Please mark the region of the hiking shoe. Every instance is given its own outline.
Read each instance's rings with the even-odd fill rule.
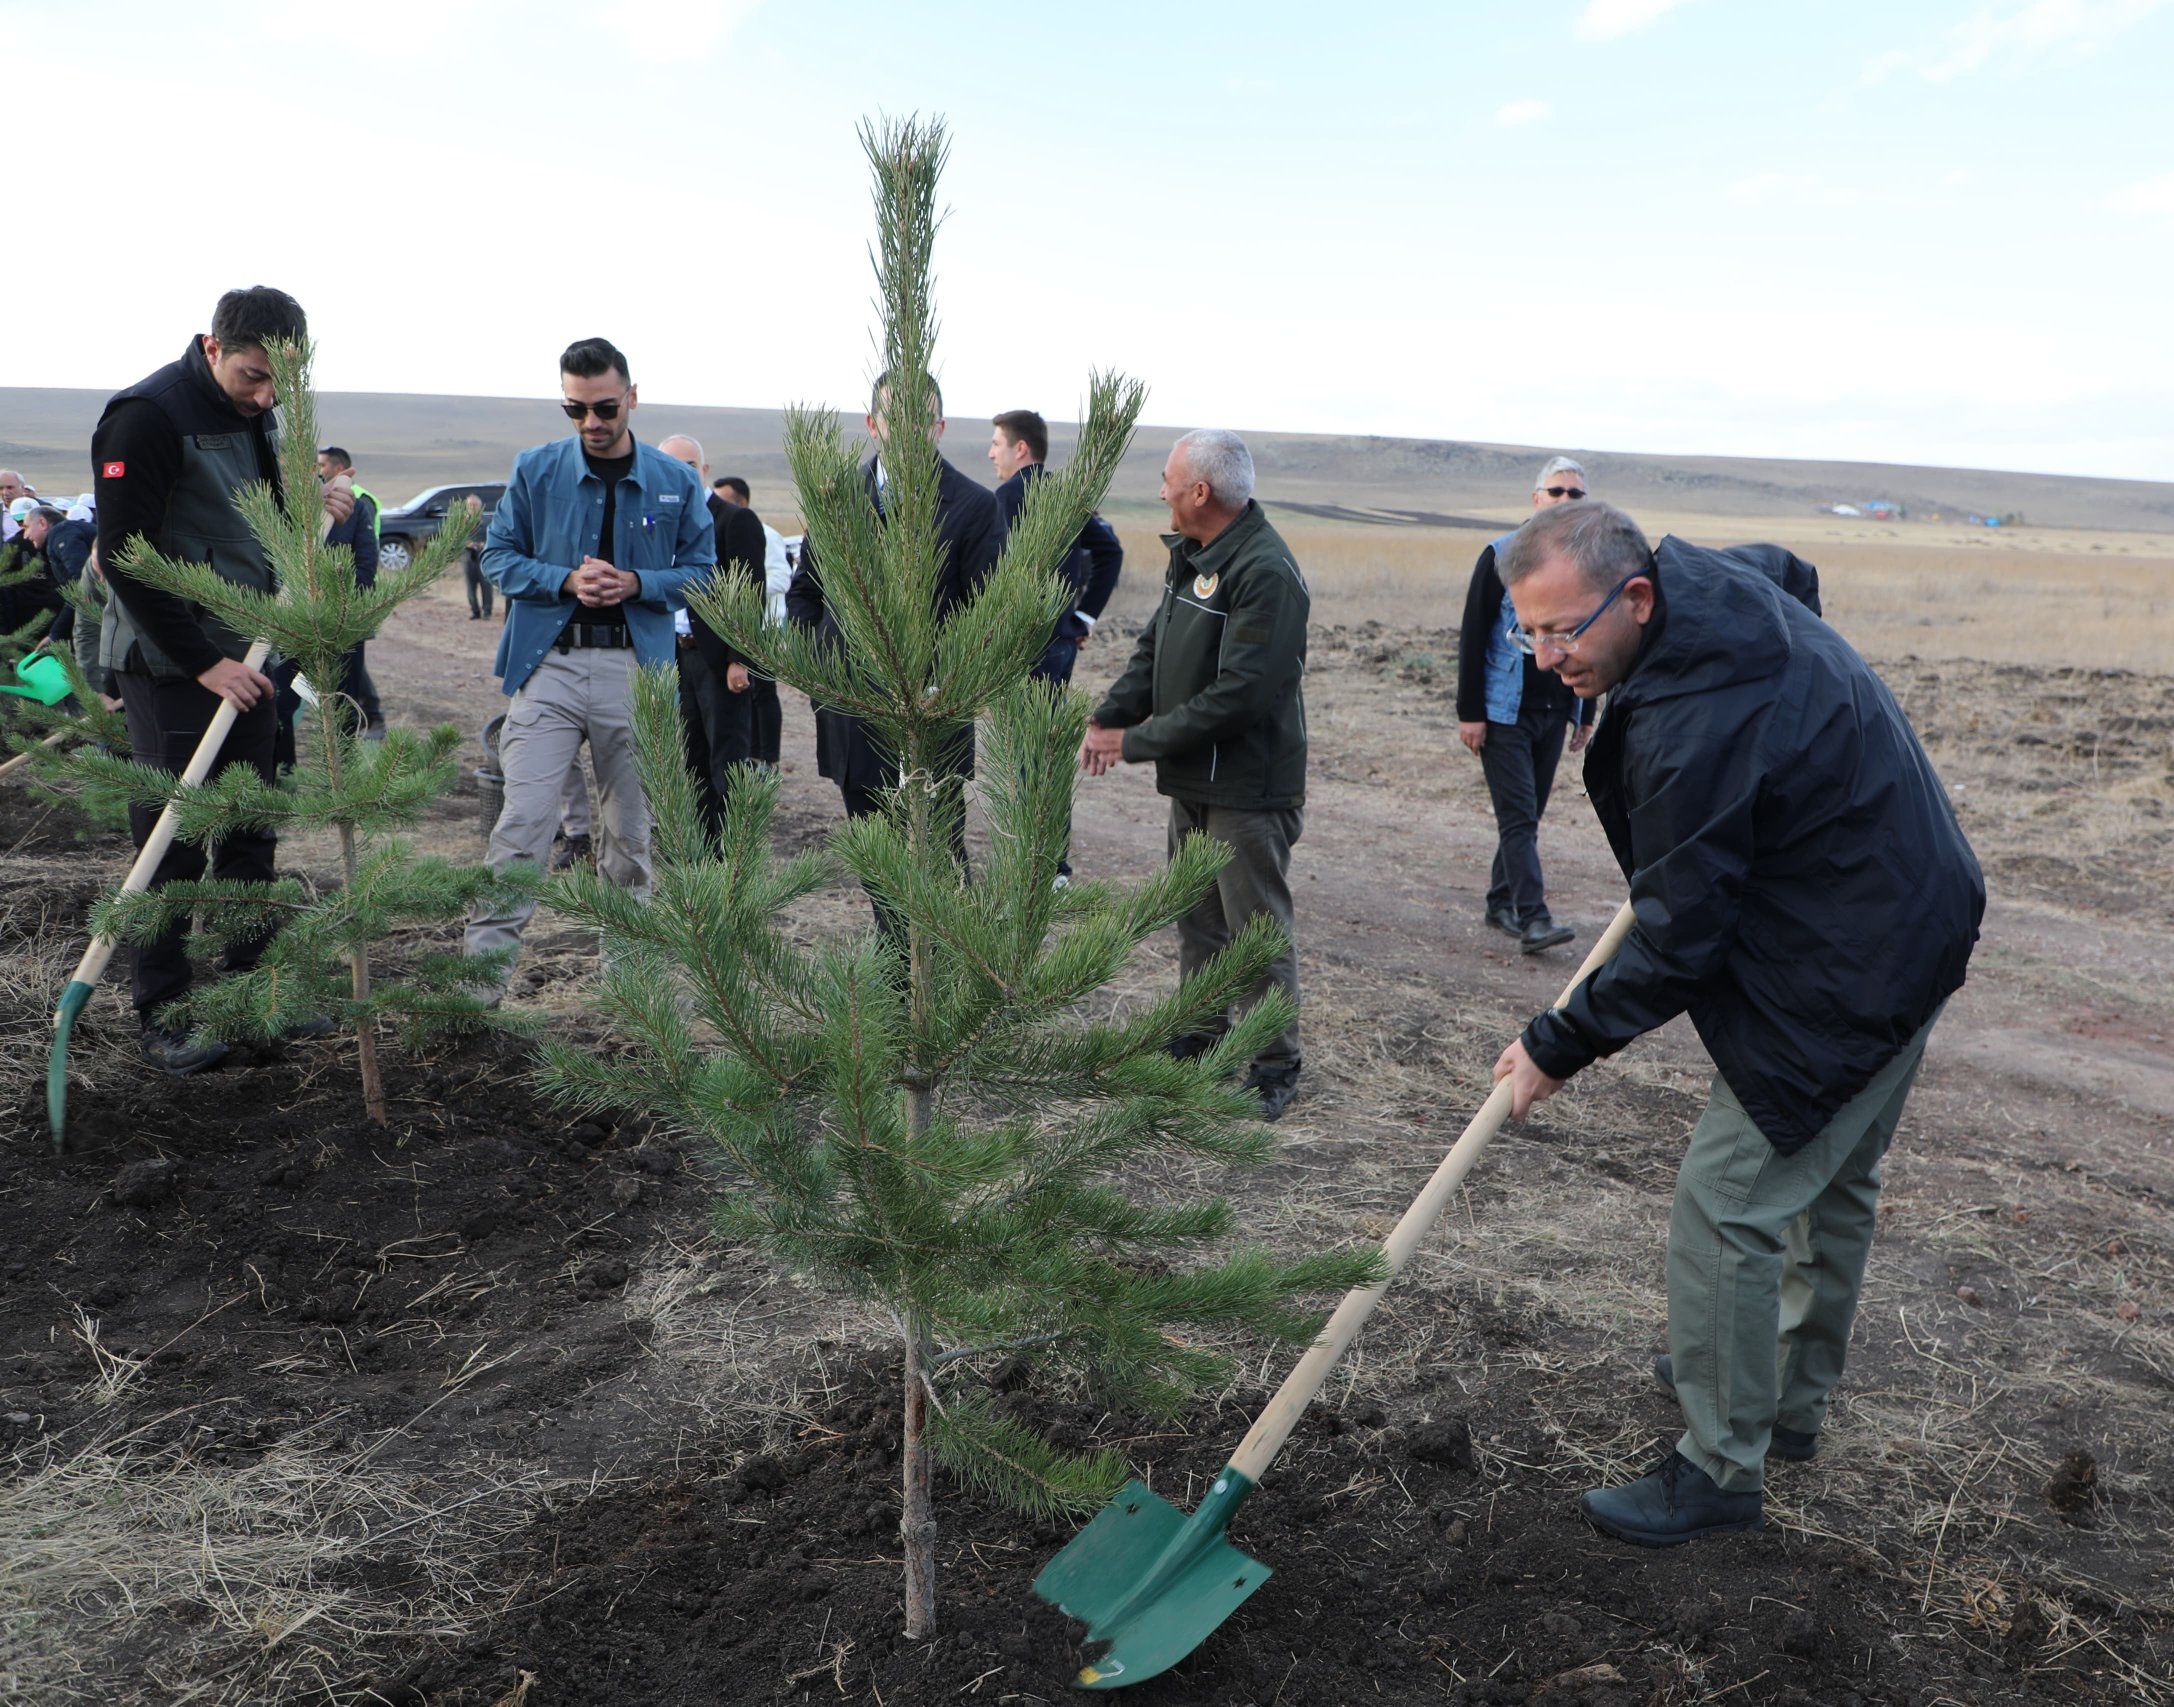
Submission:
[[[1485,922],[1487,926],[1501,930],[1514,937],[1522,936],[1522,927],[1513,909],[1506,905],[1488,905],[1485,914]]]
[[[334,1034],[338,1029],[338,1023],[329,1015],[320,1014],[285,1027],[281,1034],[282,1040],[290,1042],[320,1039]]]
[[[1673,1451],[1639,1480],[1618,1488],[1589,1490],[1579,1498],[1582,1512],[1604,1533],[1644,1547],[1666,1547],[1709,1536],[1755,1530],[1763,1526],[1763,1494],[1759,1491],[1728,1493],[1682,1455]]]
[[[1519,945],[1522,953],[1529,955],[1567,943],[1573,939],[1576,933],[1572,927],[1557,924],[1546,911],[1542,910],[1525,923],[1519,935]]]
[[[1810,1461],[1816,1456],[1818,1448],[1818,1434],[1798,1431],[1776,1424],[1771,1427],[1768,1456],[1796,1462]],[[1662,1354],[1655,1359],[1653,1373],[1660,1388],[1671,1398],[1676,1397],[1671,1354]]]
[[[557,872],[569,871],[577,864],[594,865],[592,837],[586,833],[570,837],[562,838],[552,857],[550,870]]]
[[[1295,1064],[1269,1066],[1256,1062],[1249,1071],[1240,1088],[1258,1094],[1262,1107],[1258,1118],[1271,1123],[1279,1120],[1296,1098],[1300,1068]]]
[[[1162,1052],[1175,1060],[1184,1061],[1194,1060],[1212,1049],[1219,1040],[1214,1035],[1199,1033],[1184,1033],[1173,1038],[1162,1046]]]
[[[215,1039],[195,1040],[185,1030],[146,1022],[142,1027],[140,1047],[143,1059],[150,1065],[172,1076],[186,1077],[215,1066],[227,1055],[229,1046]]]

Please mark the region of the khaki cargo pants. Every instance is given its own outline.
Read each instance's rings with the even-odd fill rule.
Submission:
[[[1875,1226],[1883,1163],[1938,1013],[1807,1146],[1786,1157],[1774,1149],[1718,1074],[1679,1171],[1667,1253],[1669,1340],[1676,1391],[1687,1426],[1676,1450],[1731,1493],[1759,1489],[1773,1425],[1812,1435],[1820,1428],[1830,1393],[1841,1372]]]
[[[597,864],[601,876],[646,900],[651,884],[651,817],[636,769],[632,698],[636,654],[628,648],[579,648],[548,652],[512,698],[498,742],[505,798],[489,842],[485,861],[494,871],[520,860],[545,866],[561,823],[561,791],[586,739],[597,778]],[[464,948],[470,956],[517,946],[535,906],[522,903],[500,912],[483,906],[469,919]]]

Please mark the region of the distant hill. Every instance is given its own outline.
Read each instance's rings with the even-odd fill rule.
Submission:
[[[1899,502],[1913,515],[2018,514],[2041,526],[2148,531],[2174,526],[2174,484],[1889,464],[1697,457],[1365,436],[1248,432],[1259,470],[1259,495],[1322,515],[1389,524],[1489,527],[1524,512],[1532,476],[1555,449],[1580,455],[1598,492],[1634,511],[1717,516],[1789,516],[1875,499]],[[518,448],[564,434],[568,426],[551,400],[328,392],[319,397],[321,430],[353,453],[364,481],[392,504],[433,483],[502,477]],[[0,459],[47,493],[78,492],[89,483],[89,435],[108,393],[88,389],[0,388]],[[687,431],[703,443],[715,475],[740,474],[753,484],[758,509],[791,513],[779,410],[685,406],[644,400],[638,428],[646,439]],[[1144,427],[1112,490],[1111,508],[1145,514],[1153,510],[1161,462],[1180,428]],[[961,468],[985,478],[986,415],[959,415],[948,447]],[[1072,428],[1052,422],[1053,461],[1061,463],[1073,444]]]

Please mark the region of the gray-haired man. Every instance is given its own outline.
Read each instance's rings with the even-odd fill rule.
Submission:
[[[1164,467],[1160,497],[1170,508],[1169,563],[1159,612],[1087,727],[1079,755],[1083,770],[1098,776],[1118,762],[1154,762],[1158,791],[1170,798],[1169,851],[1174,856],[1187,832],[1205,833],[1232,850],[1215,886],[1179,923],[1181,978],[1192,976],[1258,912],[1274,917],[1288,944],[1267,976],[1297,1004],[1299,997],[1289,859],[1302,830],[1307,747],[1302,694],[1310,595],[1295,559],[1252,496],[1254,470],[1249,451],[1236,433],[1206,428],[1177,440]],[[1302,1059],[1296,1018],[1254,1063],[1245,1084],[1260,1095],[1263,1119],[1277,1120],[1294,1098]],[[1213,1034],[1176,1038],[1169,1049],[1183,1059],[1205,1052],[1228,1025],[1226,1016]]]
[[[1497,571],[1498,556],[1516,535],[1508,532],[1479,554],[1467,593],[1460,636],[1457,708],[1460,741],[1481,761],[1499,829],[1486,904],[1486,922],[1518,938],[1521,951],[1529,955],[1570,941],[1575,932],[1551,918],[1537,850],[1537,827],[1548,801],[1567,732],[1572,753],[1582,751],[1592,731],[1592,709],[1514,643],[1519,617]],[[1556,456],[1542,466],[1530,499],[1536,511],[1587,497],[1586,471],[1570,457]]]

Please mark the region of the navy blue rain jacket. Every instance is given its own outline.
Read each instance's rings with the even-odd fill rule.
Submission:
[[[1687,1011],[1730,1090],[1779,1153],[1799,1150],[1900,1051],[1962,983],[1985,905],[1984,878],[1931,765],[1891,693],[1841,636],[1798,600],[1817,586],[1808,566],[1771,545],[1709,551],[1666,537],[1654,553],[1658,603],[1633,669],[1612,692],[1584,768],[1588,793],[1629,884],[1637,922],[1618,953],[1562,1007],[1536,1017],[1521,1039],[1540,1070],[1560,1079]]]

